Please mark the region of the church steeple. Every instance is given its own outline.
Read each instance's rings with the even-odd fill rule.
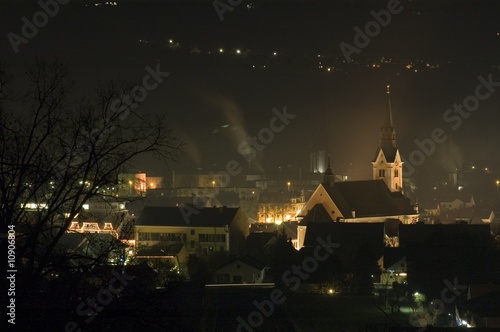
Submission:
[[[327,167],[324,173],[323,178],[323,184],[331,187],[333,186],[335,181],[335,177],[331,168],[330,157],[330,155],[328,155],[327,163]]]
[[[402,191],[402,162],[400,157],[396,139],[396,130],[393,124],[390,85],[386,85],[386,104],[383,122],[380,132],[380,142],[374,160],[372,161],[373,171],[373,179],[383,179],[391,191]]]
[[[381,127],[380,142],[380,147],[383,148],[386,146],[395,148],[397,147],[396,140],[396,132],[395,128],[393,124],[392,111],[390,95],[390,85],[387,85],[386,96],[387,96],[385,113],[384,117],[383,126]]]

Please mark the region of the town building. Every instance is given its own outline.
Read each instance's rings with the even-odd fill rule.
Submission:
[[[186,254],[179,258],[181,267],[186,262],[181,259],[192,254],[199,255],[205,255],[215,252],[225,252],[236,255],[240,255],[244,253],[245,240],[249,233],[249,224],[248,219],[239,208],[217,207],[185,206],[169,207],[146,206],[141,213],[135,224],[135,244],[137,257],[160,258],[175,244],[179,254],[185,248]]]
[[[324,174],[323,182],[318,186],[298,215],[300,222],[298,226],[296,249],[300,249],[304,244],[308,223],[315,222],[381,223],[395,219],[404,224],[416,223],[419,218],[418,208],[411,204],[410,200],[403,195],[403,177],[402,168],[403,164],[396,141],[396,131],[393,124],[389,85],[387,87],[387,101],[383,125],[380,132],[380,141],[375,158],[372,162],[373,174],[373,180],[349,181],[337,182],[330,164],[330,157],[328,157],[328,164]],[[398,242],[394,238],[392,242]]]

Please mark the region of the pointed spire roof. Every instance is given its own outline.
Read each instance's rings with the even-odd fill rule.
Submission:
[[[385,109],[384,125],[382,125],[386,128],[391,128],[395,127],[393,125],[392,112],[390,96],[390,85],[387,85],[386,96],[387,94],[386,111]]]
[[[393,162],[395,158],[397,150],[396,134],[396,130],[393,124],[392,109],[390,95],[390,86],[389,84],[385,87],[387,88],[386,93],[387,98],[386,102],[386,106],[384,116],[383,125],[380,132],[380,144],[374,159],[375,161],[380,150],[382,150],[387,161],[388,162]]]

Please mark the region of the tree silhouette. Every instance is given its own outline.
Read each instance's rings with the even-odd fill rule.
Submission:
[[[18,296],[25,296],[30,299],[54,291],[49,286],[62,270],[75,281],[93,265],[105,263],[114,249],[120,249],[121,242],[115,239],[106,244],[99,253],[77,252],[79,260],[75,260],[75,252],[61,250],[61,241],[71,223],[83,209],[84,205],[92,199],[110,203],[116,198],[104,189],[118,185],[118,174],[126,171],[138,157],[153,154],[165,162],[174,158],[182,144],[172,135],[172,130],[167,127],[165,116],[152,116],[141,110],[133,91],[137,84],[112,82],[98,87],[95,97],[75,99],[71,95],[73,85],[65,65],[56,60],[50,63],[36,59],[26,70],[27,88],[24,92],[16,89],[11,76],[0,63],[0,221],[2,233],[6,233],[7,226],[16,227],[16,268],[18,272]],[[131,103],[127,103],[123,96],[132,96]]]

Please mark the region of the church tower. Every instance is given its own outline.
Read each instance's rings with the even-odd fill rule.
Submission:
[[[386,97],[387,95],[386,107],[383,125],[381,128],[380,137],[380,143],[373,161],[372,160],[373,174],[373,179],[376,180],[383,179],[392,192],[398,192],[403,190],[403,165],[397,145],[396,138],[396,131],[393,125],[391,104],[390,95],[390,85],[387,85]]]

